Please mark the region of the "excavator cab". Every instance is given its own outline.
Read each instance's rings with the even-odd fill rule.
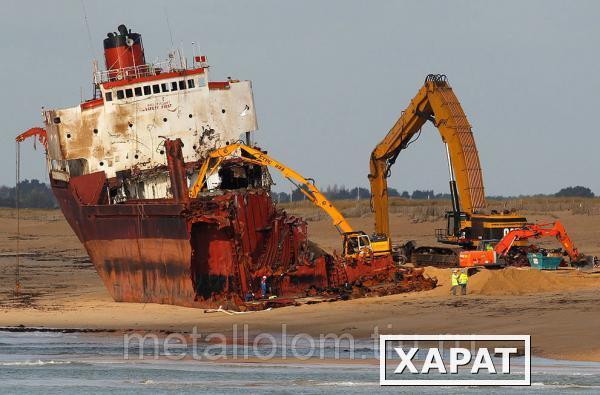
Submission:
[[[371,237],[362,231],[355,231],[343,233],[343,256],[351,258],[377,256],[387,255],[391,253],[389,236],[381,235],[374,235]]]
[[[343,249],[342,253],[344,257],[349,257],[356,258],[360,256],[364,256],[365,257],[370,256],[373,251],[371,245],[371,241],[368,235],[360,230],[355,232],[349,232],[343,233]]]

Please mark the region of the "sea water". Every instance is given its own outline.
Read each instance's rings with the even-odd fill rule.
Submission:
[[[281,360],[281,351],[272,361],[231,362],[231,358],[214,361],[196,360],[191,358],[172,360],[160,355],[156,358],[145,350],[143,359],[131,357],[138,350],[130,349],[130,359],[125,359],[123,337],[115,334],[31,332],[10,332],[0,331],[0,394],[24,393],[31,394],[94,394],[117,393],[121,394],[160,393],[260,393],[317,394],[325,393],[362,394],[369,392],[408,393],[421,392],[443,394],[463,394],[466,388],[454,387],[379,387],[379,369],[373,358],[373,350],[368,341],[356,346],[355,361],[351,363],[346,360],[310,361]],[[508,393],[591,393],[600,391],[600,363],[569,362],[536,358],[532,360],[532,387],[471,387],[469,391],[501,394]]]

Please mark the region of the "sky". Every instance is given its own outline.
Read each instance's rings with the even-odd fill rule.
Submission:
[[[316,179],[318,185],[368,186],[369,153],[386,134],[431,72],[446,74],[471,123],[479,152],[487,195],[551,194],[566,186],[583,185],[600,195],[600,130],[595,118],[600,106],[600,1],[269,1],[132,1],[4,1],[0,19],[0,45],[3,61],[0,77],[0,103],[3,125],[0,134],[0,185],[15,185],[15,136],[31,127],[42,126],[41,109],[73,106],[92,96],[92,61],[95,57],[103,65],[102,40],[122,22],[143,36],[147,60],[161,60],[174,46],[181,46],[190,57],[193,41],[208,58],[212,81],[228,77],[252,80],[259,127],[254,139],[271,155],[306,176]],[[447,193],[448,179],[444,147],[434,126],[425,126],[419,141],[399,155],[388,184],[399,190],[430,189]],[[48,180],[43,152],[29,141],[21,145],[21,178]],[[276,176],[275,190],[290,190],[288,182]]]

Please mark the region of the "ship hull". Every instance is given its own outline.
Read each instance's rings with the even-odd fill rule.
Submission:
[[[194,201],[187,205],[168,200],[129,202],[125,204],[108,204],[101,188],[91,191],[95,186],[106,184],[100,173],[72,178],[69,183],[53,180],[52,189],[69,224],[86,249],[101,279],[114,300],[122,302],[159,303],[196,307],[239,306],[250,293],[259,296],[261,276],[268,276],[270,290],[281,298],[303,296],[309,287],[321,289],[328,287],[327,256],[313,257],[307,248],[306,223],[275,208],[268,192],[263,190],[233,192]]]
[[[396,268],[390,253],[384,256],[333,257],[308,242],[306,222],[276,208],[267,189],[260,187],[221,190],[191,199],[187,187],[186,171],[181,152],[181,141],[165,141],[172,199],[130,199],[118,204],[111,200],[111,186],[121,181],[107,178],[103,171],[72,177],[50,172],[52,189],[69,224],[86,249],[98,273],[114,300],[122,302],[160,303],[194,307],[220,307],[233,308],[255,306],[294,304],[299,297],[321,295],[339,296],[396,293],[435,287],[435,281],[423,277],[422,272]],[[263,295],[263,281],[267,282],[267,292]],[[268,296],[277,296],[273,302]]]

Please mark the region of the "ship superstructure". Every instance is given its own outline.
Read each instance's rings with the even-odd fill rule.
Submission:
[[[183,158],[186,163],[198,162],[206,151],[237,141],[240,137],[257,129],[251,82],[236,80],[217,82],[209,81],[209,70],[205,56],[194,56],[191,65],[187,68],[184,60],[171,56],[169,60],[156,64],[146,64],[141,35],[121,25],[116,33],[109,33],[104,42],[106,70],[94,72],[95,88],[99,96],[74,107],[44,111],[51,171],[53,178],[66,180],[71,177],[103,171],[108,179],[119,178],[129,180],[121,185],[121,189],[111,191],[111,198],[121,200],[128,198],[139,199],[158,199],[171,197],[167,172],[153,172],[134,181],[131,177],[130,171],[142,172],[167,165],[164,144],[165,139],[181,139]]]

